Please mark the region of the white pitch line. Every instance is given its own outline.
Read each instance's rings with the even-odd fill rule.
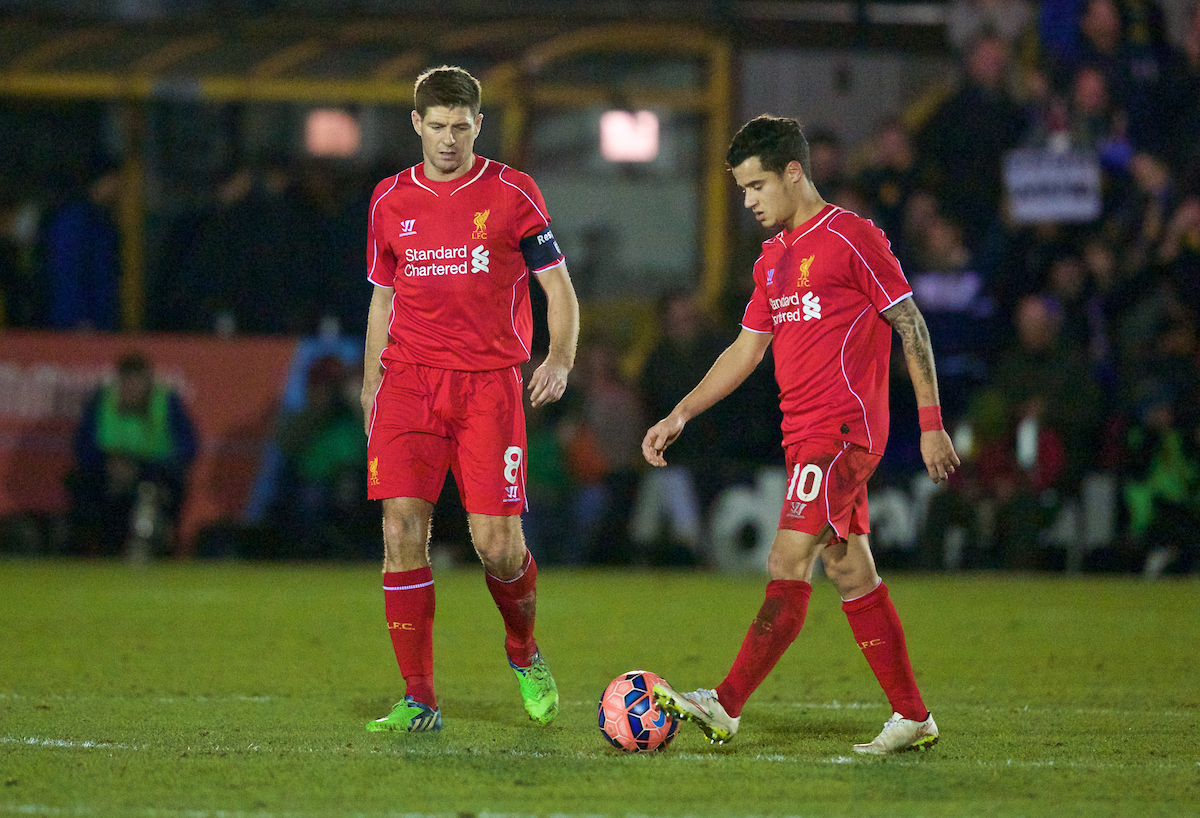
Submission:
[[[1038,761],[948,759],[933,753],[920,761],[904,755],[886,759],[886,763],[905,765],[934,763],[947,765],[998,768],[1038,769],[1042,768],[1121,769],[1191,769],[1193,761],[1132,764],[1085,759],[1053,759]],[[371,754],[420,757],[461,756],[539,758],[575,758],[591,761],[637,759],[642,756],[607,752],[549,752],[514,750],[482,750],[473,747],[461,748],[394,747],[369,749]],[[150,745],[136,745],[91,740],[71,741],[32,737],[19,738],[7,736],[0,738],[0,744],[15,744],[56,749],[87,749],[143,751],[150,749]],[[273,755],[301,754],[324,755],[344,755],[344,748],[284,747],[266,747],[252,743],[243,748],[224,745],[185,748],[190,752],[252,752]],[[838,756],[822,759],[779,754],[755,754],[753,760],[797,765],[826,764],[878,763],[880,758]],[[666,754],[680,760],[695,761],[721,761],[730,757],[747,758],[739,753],[674,753],[668,750]]]
[[[1164,710],[1133,710],[1097,707],[1083,707],[1039,705],[1031,706],[1027,704],[1016,710],[1014,706],[960,703],[936,705],[932,709],[939,713],[960,711],[1005,714],[1016,712],[1027,712],[1041,715],[1062,713],[1066,714],[1123,717],[1147,717],[1194,718],[1200,715],[1200,708],[1193,710],[1170,709]],[[833,710],[870,710],[875,709],[886,714],[889,709],[885,703],[841,702],[835,700],[831,702],[801,702],[779,703],[794,709]]]
[[[219,809],[212,810],[198,809],[171,809],[150,807],[124,813],[145,818],[325,818],[329,812],[274,812],[263,810],[250,811]],[[59,807],[37,804],[0,804],[0,814],[9,814],[43,816],[90,816],[103,814],[100,809],[82,805],[70,807]],[[356,818],[446,818],[455,818],[462,813],[452,812],[426,813],[406,812],[364,813],[354,811]],[[477,818],[531,818],[529,813],[507,813],[479,812]],[[582,814],[552,813],[547,818],[606,818],[607,814],[587,813]],[[637,814],[625,814],[623,818],[638,818]]]
[[[272,812],[264,810],[245,811],[239,810],[226,810],[146,808],[122,813],[143,818],[324,818],[328,812]],[[42,816],[89,816],[107,814],[107,809],[102,810],[84,805],[69,807],[58,807],[36,804],[0,804],[0,814],[8,814]],[[453,812],[433,813],[356,813],[357,818],[370,818],[375,815],[381,818],[453,818],[458,814]],[[489,814],[492,818],[508,818],[502,814],[479,813],[480,818]],[[592,818],[589,816],[563,816],[563,818]]]
[[[10,693],[0,695],[0,700],[8,699],[17,700],[85,701],[96,700],[140,700],[146,697],[127,695],[110,695],[92,694],[72,695],[50,694],[46,695]],[[276,700],[269,696],[232,695],[228,696],[166,697],[152,698],[152,702],[169,704],[178,703],[218,703],[232,702],[269,703]]]
[[[74,741],[39,738],[19,738],[7,737],[0,737],[0,743],[21,744],[33,746],[76,749],[117,749],[140,750],[148,749],[150,745],[135,745],[113,742],[88,740],[84,741]]]
[[[1200,716],[1200,708],[1191,709],[1138,710],[1099,707],[1055,706],[1051,703],[1019,706],[964,703],[937,704],[933,709],[939,713],[960,711],[1005,714],[1016,712],[1027,712],[1041,715],[1062,713],[1117,717],[1195,718]],[[866,711],[877,710],[886,716],[889,709],[885,702],[843,702],[834,700],[825,702],[778,702],[771,705],[803,710]],[[278,697],[239,694],[227,696],[161,697],[149,699],[160,704],[192,703],[203,704],[219,704],[231,702],[265,704],[281,701]],[[99,694],[65,695],[58,694],[32,695],[17,693],[0,693],[0,699],[69,701],[118,700],[138,700],[144,697],[125,695],[107,696]],[[593,708],[594,702],[576,700],[565,704],[582,708]]]

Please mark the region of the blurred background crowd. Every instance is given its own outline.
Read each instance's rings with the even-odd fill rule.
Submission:
[[[880,561],[903,567],[1187,572],[1194,566],[1200,538],[1200,4],[1143,0],[958,0],[940,5],[938,49],[953,70],[947,81],[888,101],[871,122],[848,124],[833,107],[805,115],[780,107],[771,113],[800,116],[811,145],[814,182],[824,198],[873,220],[888,236],[931,328],[945,419],[965,464],[942,491],[923,478],[912,393],[899,355],[893,355],[892,440],[872,487],[872,516]],[[737,330],[762,234],[738,212],[735,191],[727,179],[729,254],[720,289],[667,275],[654,288],[620,281],[618,235],[580,225],[565,249],[585,304],[584,334],[567,396],[557,405],[529,411],[527,536],[543,564],[730,565],[756,549],[755,491],[782,465],[775,389],[770,360],[731,398],[694,421],[668,453],[669,469],[650,471],[640,457],[640,437],[700,378]],[[385,154],[368,163],[258,151],[196,168],[171,206],[157,211],[144,262],[141,330],[233,337],[264,334],[361,339],[370,295],[363,264],[367,200],[375,182],[420,157],[411,131],[394,127]],[[0,171],[0,294],[4,327],[35,330],[129,332],[128,311],[122,312],[121,159],[86,137],[106,127],[103,105],[70,115],[9,100],[0,107],[17,134],[62,126],[61,138],[82,148],[52,165],[55,177],[22,174],[20,161]],[[194,554],[291,558],[377,558],[379,510],[365,499],[365,444],[358,398],[362,359],[338,352],[315,356],[303,375],[302,398],[278,412],[247,513],[199,531]],[[1021,214],[1040,195],[1018,185],[1021,158],[1083,170],[1048,218]],[[469,539],[451,480],[434,521],[434,546],[443,559],[464,559]],[[128,531],[108,546],[79,534],[87,525],[69,515],[41,547],[54,553],[121,553]],[[611,289],[624,290],[647,332],[632,334],[601,307]],[[557,227],[587,208],[542,182]],[[714,26],[737,26],[732,3],[704,4]],[[535,349],[545,350],[544,314],[535,285]],[[572,162],[548,149],[527,151],[531,164]],[[95,425],[83,423],[76,439],[80,462]],[[702,151],[680,149],[684,162],[704,164]],[[128,490],[122,518],[137,504]]]

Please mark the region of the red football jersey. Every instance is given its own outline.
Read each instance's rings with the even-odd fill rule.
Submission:
[[[763,252],[754,266],[755,289],[741,324],[749,331],[773,333],[773,350],[783,418],[783,445],[812,437],[830,437],[849,441],[881,455],[886,445],[889,425],[888,388],[892,328],[879,314],[913,293],[883,233],[868,220],[841,208],[829,205],[793,231],[781,232],[763,244]]]
[[[427,179],[422,163],[380,182],[373,193],[369,213],[367,257],[369,280],[376,285],[394,288],[389,343],[382,356],[385,366],[390,359],[461,371],[487,371],[521,364],[530,359],[532,323],[527,265],[520,241],[548,228],[550,220],[542,195],[531,176],[477,155],[475,167],[464,176],[444,183]],[[554,267],[564,259],[556,250],[535,273]]]

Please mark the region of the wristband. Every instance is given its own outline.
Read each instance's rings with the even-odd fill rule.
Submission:
[[[940,409],[938,405],[919,407],[918,411],[920,431],[924,432],[942,430],[944,427]]]

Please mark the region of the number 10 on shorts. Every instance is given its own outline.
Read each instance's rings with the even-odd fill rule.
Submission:
[[[793,469],[787,493],[787,500],[794,500],[804,502],[810,502],[817,496],[820,490],[823,478],[823,474],[820,468],[813,464],[804,465],[796,464]]]

